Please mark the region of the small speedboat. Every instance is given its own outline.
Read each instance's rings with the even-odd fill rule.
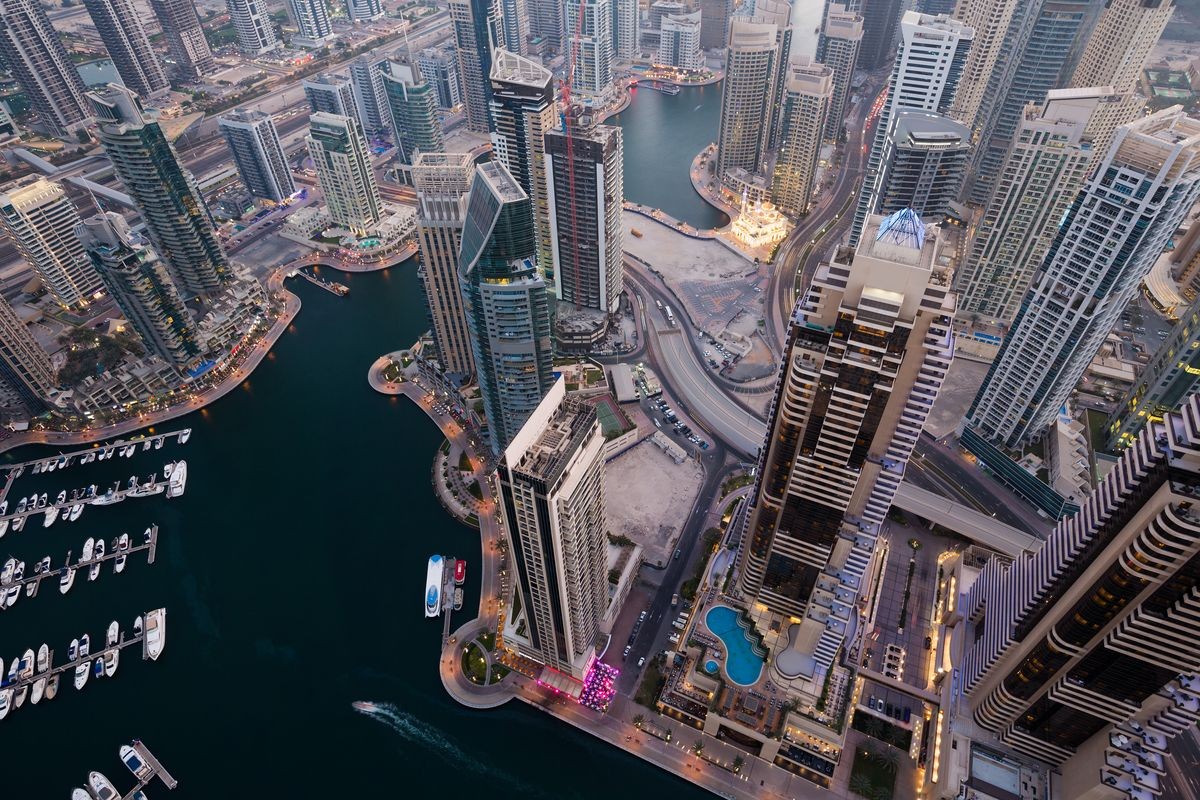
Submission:
[[[8,500],[3,500],[5,501],[0,501],[0,516],[3,516],[7,514],[8,504]]]
[[[94,771],[89,773],[89,786],[96,800],[118,800],[121,796],[117,791],[109,779],[98,772]]]
[[[49,571],[51,561],[50,556],[46,555],[40,560],[35,567],[35,574],[41,574]]]
[[[17,682],[17,677],[19,666],[19,657],[11,663],[5,679],[0,684],[4,686],[11,686]]]
[[[118,666],[120,650],[114,646],[103,653],[103,669],[105,677],[112,677],[115,673]]]
[[[81,690],[86,684],[90,674],[91,660],[87,657],[89,654],[89,646],[88,637],[85,633],[79,644],[79,658],[76,664],[74,676],[74,685],[77,690]]]
[[[75,577],[76,571],[75,567],[65,566],[59,571],[60,579],[60,593],[65,595],[72,587]]]
[[[18,532],[22,530],[26,521],[26,516],[19,516],[12,519],[11,530],[14,532]]]
[[[58,461],[50,461],[45,463],[44,467],[44,471],[49,472],[53,472],[58,466]]]
[[[71,800],[93,800],[92,796],[84,789],[76,787],[72,791],[71,796]]]
[[[82,513],[85,505],[79,502],[71,507],[67,517],[68,520],[72,522],[78,520]]]
[[[93,537],[89,537],[85,542],[82,552],[80,562],[80,566],[92,560],[95,546],[95,540]]]
[[[133,625],[133,628],[135,637],[137,636],[141,636],[143,632],[143,619],[140,615],[135,618]]]
[[[138,480],[136,475],[129,477],[128,484],[128,488],[132,489],[138,486]]]
[[[0,571],[0,586],[6,586],[12,582],[16,564],[15,558],[9,557],[4,563],[3,567]]]
[[[0,519],[0,538],[2,538],[9,528],[10,520],[6,519]]]
[[[9,588],[6,600],[7,607],[12,607],[20,596],[20,583],[23,581],[25,573],[25,561],[18,561],[13,574],[13,585]]]
[[[163,470],[163,474],[165,479],[169,479],[174,466],[173,462],[164,465]]]
[[[127,552],[129,549],[129,537],[127,533],[123,533],[116,539],[116,550],[119,554],[115,562],[115,572],[118,574],[122,573],[125,567],[127,559]]]
[[[66,490],[61,490],[56,499],[56,504],[63,504],[66,500],[67,495]]]
[[[93,676],[97,679],[99,679],[105,676],[104,658],[102,654],[101,656],[95,659],[92,665]]]
[[[163,440],[160,436],[160,438],[154,440],[154,449],[161,449],[163,446]]]
[[[152,440],[147,439],[143,442],[142,451],[144,452],[150,450],[153,444]]]
[[[78,639],[73,639],[70,644],[68,650],[68,661],[72,662],[76,661],[78,657],[79,641]]]
[[[59,515],[59,508],[56,506],[51,506],[46,509],[43,522],[43,527],[46,528],[50,527],[57,519]]]
[[[24,703],[30,688],[29,682],[32,678],[34,674],[35,660],[35,655],[32,649],[27,649],[19,662],[18,680],[25,683],[17,689],[14,701],[14,707],[20,707]]]
[[[25,511],[27,507],[28,503],[28,498],[22,498],[18,503],[16,510],[17,513],[21,513]]]
[[[102,560],[105,554],[105,544],[103,539],[96,539],[93,554],[94,561],[89,568],[88,580],[93,581],[100,575],[102,564]]]
[[[53,700],[56,696],[59,683],[59,676],[56,672],[55,674],[50,675],[45,692],[45,700]]]
[[[40,677],[33,683],[30,699],[31,703],[35,705],[39,703],[43,699],[48,679],[45,677]]]
[[[186,444],[192,432],[190,428],[188,428],[181,432],[178,440],[180,444]]]
[[[14,693],[12,689],[2,689],[0,692],[0,720],[4,719],[8,714],[13,704],[13,695]]]
[[[38,499],[38,508],[45,508],[48,503],[48,493],[42,493]]]
[[[136,445],[131,444],[124,449],[122,453],[123,457],[130,458],[135,454],[136,450]]]
[[[47,644],[43,643],[39,648],[36,659],[37,669],[38,674],[44,674],[49,668],[49,649]]]
[[[144,532],[144,544],[150,544],[153,537],[153,526],[147,528]]]
[[[142,782],[148,781],[153,775],[153,768],[142,759],[134,748],[128,745],[123,745],[119,751],[121,760],[135,777]]]
[[[118,643],[120,633],[118,621],[114,621],[111,622],[106,631],[106,647],[112,647]]]
[[[31,701],[34,704],[39,703],[44,695],[48,684],[48,680],[45,674],[49,668],[49,652],[48,645],[44,643],[40,646],[37,655],[37,673],[40,677],[34,683],[32,692]]]

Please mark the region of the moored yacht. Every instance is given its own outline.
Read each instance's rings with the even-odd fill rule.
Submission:
[[[60,579],[60,593],[65,595],[72,587],[75,579],[76,569],[70,566],[65,566],[59,571]]]
[[[88,657],[90,653],[90,640],[86,633],[79,641],[78,654],[74,676],[74,685],[77,690],[81,689],[86,685],[90,672],[91,662]]]
[[[145,621],[145,650],[151,660],[156,660],[160,656],[165,645],[165,608],[159,608],[147,613]]]
[[[114,786],[109,779],[99,772],[94,771],[89,773],[89,786],[96,800],[118,800],[121,796],[116,790]]]
[[[169,478],[169,483],[166,495],[169,498],[174,498],[182,495],[185,490],[187,475],[187,462],[184,460],[179,460],[175,465]]]
[[[51,506],[46,509],[43,522],[43,527],[46,528],[50,527],[57,519],[59,515],[59,508],[56,506]]]
[[[20,584],[23,580],[25,575],[25,561],[18,561],[15,566],[12,579],[14,583],[8,590],[5,602],[7,607],[12,607],[20,596]]]
[[[128,745],[123,745],[119,751],[121,760],[135,777],[142,782],[148,781],[153,775],[153,768],[142,759],[134,748]]]
[[[78,520],[82,513],[84,508],[84,503],[77,503],[71,507],[67,517],[69,521],[74,521]]]
[[[55,674],[50,675],[45,692],[45,700],[53,700],[56,695],[59,683],[59,676],[56,672]]]
[[[100,575],[102,564],[102,560],[105,554],[105,544],[103,539],[96,539],[93,554],[94,561],[89,568],[88,580],[93,581]]]
[[[179,444],[186,444],[192,432],[190,428],[187,428],[180,433],[179,438]]]
[[[66,490],[61,490],[56,499],[56,504],[63,504],[66,500],[67,494]]]
[[[429,558],[427,568],[427,583],[425,595],[425,617],[437,617],[441,610],[441,595],[444,577],[445,559],[440,555],[435,554]]]
[[[0,720],[4,719],[9,712],[12,706],[13,695],[14,693],[12,689],[0,689]]]

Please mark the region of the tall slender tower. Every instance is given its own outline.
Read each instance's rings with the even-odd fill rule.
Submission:
[[[281,46],[272,20],[263,0],[225,0],[234,25],[240,50],[246,55],[255,56],[275,50]]]
[[[987,446],[1016,447],[1041,437],[1077,383],[1118,317],[1200,193],[1200,121],[1187,117],[1176,106],[1122,127],[1073,203],[1004,343],[967,415],[963,444],[984,452]]]
[[[1118,94],[1126,94],[1136,89],[1151,52],[1159,40],[1174,10],[1173,0],[1108,0],[1095,26],[1090,30],[1086,45],[1071,76],[1070,86],[1094,86],[1111,85]]]
[[[337,224],[359,235],[364,235],[380,221],[382,203],[369,158],[366,140],[357,118],[319,112],[310,116],[310,131],[307,142],[330,217]]]
[[[528,12],[531,35],[545,40],[550,48],[557,52],[561,52],[565,40],[564,21],[564,8],[562,0],[528,0]]]
[[[168,53],[179,78],[184,81],[194,81],[214,71],[216,64],[197,15],[195,4],[189,0],[149,0],[150,5],[161,26],[168,48]]]
[[[417,57],[417,66],[422,78],[433,86],[437,94],[439,107],[449,109],[461,103],[457,60],[453,53],[442,49],[428,48],[420,52]]]
[[[995,191],[972,238],[965,263],[956,276],[960,318],[977,318],[1007,325],[1015,317],[1037,269],[1041,266],[1062,220],[1085,179],[1095,153],[1091,123],[1099,108],[1115,98],[1109,88],[1052,90],[1043,106],[1028,105]]]
[[[99,278],[91,266],[75,233],[79,220],[77,211],[59,184],[39,178],[33,182],[0,195],[0,228],[9,238],[57,303],[64,308],[86,305],[94,294],[102,288]]]
[[[31,414],[39,413],[48,407],[51,392],[56,385],[55,374],[48,354],[34,338],[6,300],[0,297],[0,381]]]
[[[955,10],[953,17],[975,32],[964,66],[959,88],[955,95],[949,116],[972,129],[976,128],[979,111],[1008,33],[1019,0],[961,0]]]
[[[1027,105],[1031,102],[1038,106],[1044,102],[1048,91],[1066,85],[1065,79],[1079,46],[1078,40],[1090,29],[1089,23],[1098,7],[1096,0],[1033,0],[1017,4],[1005,41],[991,76],[976,118],[977,142],[967,200],[979,205],[986,204],[995,187],[999,174]],[[1107,85],[1103,82],[1089,85]]]
[[[778,58],[777,25],[735,20],[732,24],[726,62],[725,84],[722,99],[716,165],[718,179],[724,183],[730,170],[739,169],[754,172],[759,168],[765,155],[767,131],[771,115],[770,100]]]
[[[421,256],[421,278],[429,312],[434,341],[443,371],[466,380],[474,373],[472,346],[458,274],[458,259],[467,208],[466,204],[474,174],[474,162],[469,154],[423,153],[418,155],[412,169],[413,181],[417,196],[417,233]]]
[[[166,260],[181,291],[189,295],[209,295],[219,290],[231,275],[226,256],[214,232],[212,218],[192,175],[180,165],[177,154],[161,129],[154,114],[143,109],[136,95],[123,87],[110,84],[89,94],[96,118],[99,137],[116,173],[135,202],[146,224],[147,232],[156,252]]]
[[[374,133],[387,130],[391,127],[391,120],[384,88],[384,73],[388,68],[388,60],[367,55],[362,55],[352,61],[349,67],[349,74],[359,120],[366,133]]]
[[[613,0],[611,5],[613,16],[612,26],[614,45],[614,58],[629,61],[638,55],[641,14],[641,7],[638,0]]]
[[[288,0],[288,8],[297,27],[297,34],[291,40],[293,45],[314,48],[322,47],[334,37],[326,0]]]
[[[900,25],[900,40],[898,53],[889,82],[888,98],[881,112],[868,162],[868,173],[858,199],[850,240],[851,245],[856,244],[867,215],[878,207],[878,191],[883,157],[889,148],[889,138],[893,136],[892,119],[899,110],[913,110],[945,114],[951,107],[974,34],[972,29],[953,19],[905,12]]]
[[[500,0],[502,23],[502,39],[496,45],[519,55],[528,55],[529,17],[527,6],[527,0]]]
[[[622,282],[623,147],[621,127],[591,124],[573,119],[567,132],[555,131],[545,134],[547,188],[550,205],[549,217],[554,269],[554,288],[557,299],[575,306],[610,313],[618,311]]]
[[[733,15],[735,4],[734,0],[700,0],[700,8],[702,16],[701,33],[701,47],[705,50],[725,49],[729,42],[730,25]]]
[[[505,51],[496,51],[491,74],[491,114],[495,127],[492,134],[493,158],[503,164],[529,196],[533,205],[535,230],[537,241],[537,263],[543,274],[551,273],[553,267],[547,186],[544,137],[557,123],[553,74],[536,62]]]
[[[53,135],[64,136],[84,127],[90,121],[84,86],[39,0],[0,0],[0,57],[22,89],[41,123]]]
[[[344,75],[325,73],[314,77],[303,79],[302,86],[307,100],[312,111],[348,116],[358,117],[358,109],[354,94],[353,83]]]
[[[612,0],[566,0],[566,17],[568,41],[574,66],[571,88],[572,102],[602,108],[611,101],[614,89],[613,65]]]
[[[351,22],[355,23],[368,22],[381,18],[384,13],[381,0],[345,0],[347,15]]]
[[[476,169],[469,197],[459,260],[459,274],[473,346],[474,361],[493,451],[502,454],[553,386],[553,360],[550,295],[535,262],[535,243],[532,208],[528,195],[501,164],[489,161]]]
[[[1150,796],[1160,785],[1163,764],[1174,736],[1195,726],[1200,710],[1200,620],[1195,609],[1200,587],[1200,522],[1195,499],[1200,483],[1200,400],[1192,394],[1178,412],[1147,424],[1075,515],[1059,522],[1039,549],[1007,565],[993,558],[981,571],[955,609],[964,621],[965,656],[955,670],[961,711],[1010,748],[1054,767],[1056,795],[1064,798]]]
[[[84,4],[106,49],[113,61],[122,82],[141,97],[149,99],[163,94],[169,90],[170,85],[160,59],[152,49],[141,19],[131,0],[84,0]]]
[[[818,42],[817,61],[830,67],[832,71],[832,93],[824,136],[827,141],[837,141],[842,130],[863,33],[863,19],[860,13],[847,10],[846,4],[830,3]]]
[[[164,264],[151,246],[133,233],[119,213],[107,212],[92,217],[80,224],[78,235],[94,266],[125,316],[137,331],[147,350],[179,368],[187,368],[201,353],[197,328]]]
[[[275,125],[270,115],[259,111],[235,111],[219,118],[218,126],[228,145],[243,183],[254,197],[278,203],[288,199],[295,191],[294,181]]]
[[[832,93],[833,74],[828,66],[810,61],[805,55],[788,64],[788,78],[785,85],[784,102],[781,110],[783,133],[773,175],[772,199],[781,212],[794,219],[806,213],[811,200],[823,133]]]
[[[955,212],[954,203],[960,192],[970,159],[970,130],[944,115],[900,109],[891,120],[892,132],[882,159],[873,213],[889,214],[908,207],[923,217],[937,223]]]
[[[506,643],[515,643],[520,654],[581,682],[597,656],[608,600],[604,443],[594,406],[565,396],[565,384],[560,377],[504,453],[498,473],[507,532],[516,567],[515,590],[520,598],[519,618],[508,621],[504,634]]]
[[[388,62],[382,75],[385,93],[386,108],[390,109],[390,116],[401,163],[414,164],[419,153],[441,153],[444,149],[444,138],[438,115],[438,104],[435,90],[410,63]]]
[[[871,216],[857,251],[843,246],[830,263],[819,266],[808,294],[794,311],[748,519],[740,582],[743,592],[773,613],[802,620],[794,642],[805,642],[815,662],[828,669],[858,613],[857,597],[870,591],[870,569],[875,543],[916,442],[951,362],[954,301],[948,271],[940,263],[936,228],[927,228],[913,211],[905,210],[888,217]]]
[[[502,41],[500,0],[451,0],[449,5],[467,115],[468,129],[485,134],[493,130],[490,114],[491,89],[489,79],[492,61],[492,50],[495,43]]]
[[[901,15],[908,6],[901,0],[858,0],[857,9],[864,17],[864,31],[860,59],[861,64],[865,69],[872,70],[885,66],[890,60],[892,48],[897,38],[897,30]]]

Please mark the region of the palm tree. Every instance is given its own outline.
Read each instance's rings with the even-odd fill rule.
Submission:
[[[694,744],[693,749],[696,755],[700,755],[704,749],[704,743],[703,739],[697,739]]]
[[[848,786],[850,792],[861,797],[871,800],[875,787],[871,780],[865,774],[859,773],[857,774],[852,774]]]
[[[640,728],[644,721],[644,715],[639,713],[632,718],[632,722],[634,726]]]
[[[739,755],[735,757],[732,763],[732,769],[735,774],[739,773],[745,762],[743,757]]]
[[[898,771],[899,763],[899,754],[893,747],[886,747],[873,753],[871,757],[874,762],[883,770],[894,775]]]

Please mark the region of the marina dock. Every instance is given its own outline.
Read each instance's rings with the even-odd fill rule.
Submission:
[[[303,269],[297,269],[288,273],[289,277],[295,276],[302,277],[314,284],[339,297],[346,296],[349,292],[349,287],[343,284],[326,280],[318,277]]]
[[[462,589],[455,584],[455,567],[457,560],[447,556],[446,561],[447,568],[443,572],[443,577],[440,595],[441,609],[443,616],[443,644],[449,640],[451,629],[451,616],[453,611],[461,608],[462,600]]]
[[[18,463],[0,467],[7,470],[7,478],[4,486],[0,493],[0,501],[6,500],[14,480],[27,472],[31,474],[42,474],[52,462],[56,464],[62,463],[61,469],[80,463],[82,459],[90,454],[100,455],[111,450],[115,454],[131,445],[139,449],[132,455],[145,449],[157,449],[156,442],[160,440],[164,441],[177,436],[179,444],[184,444],[191,432],[191,428],[148,436],[140,436],[129,439],[119,439],[108,442],[94,444],[88,448]]]
[[[97,658],[101,658],[108,652],[114,650],[120,650],[137,645],[142,645],[142,660],[149,660],[150,656],[146,650],[145,633],[127,635],[125,630],[121,630],[116,644],[111,646],[101,646],[84,657],[70,661],[58,666],[54,665],[55,650],[49,649],[49,667],[45,672],[35,673],[27,678],[19,678],[11,684],[6,684],[2,687],[5,691],[11,689],[19,693],[22,687],[31,686],[41,679],[72,672],[82,663],[87,663],[89,670]],[[104,642],[103,635],[98,641]],[[47,702],[49,698],[44,698],[42,702]],[[107,680],[107,678],[99,678],[96,680]]]
[[[155,471],[153,483],[140,483],[131,486],[127,481],[118,481],[109,489],[102,490],[97,488],[94,494],[87,495],[88,487],[72,490],[76,493],[60,502],[56,499],[36,508],[26,508],[23,512],[11,508],[9,513],[0,515],[0,521],[10,521],[24,517],[32,517],[44,514],[52,508],[56,509],[60,512],[69,511],[74,505],[109,505],[124,501],[128,497],[148,497],[166,493],[168,497],[172,496],[170,479],[157,477],[159,473]],[[186,462],[182,460],[168,463],[163,467],[169,466],[173,469]],[[181,495],[183,487],[179,487]],[[34,521],[30,518],[27,523]]]
[[[59,572],[63,567],[76,569],[80,582],[88,582],[83,574],[91,565],[114,560],[123,555],[127,557],[143,551],[148,551],[147,564],[153,564],[155,560],[158,534],[158,525],[150,525],[150,533],[147,541],[144,533],[140,544],[130,546],[127,550],[111,552],[106,552],[104,556],[87,560],[81,560],[73,564],[70,561],[70,554],[62,567],[52,567],[44,572],[26,576],[20,580],[7,583],[0,583],[0,594],[13,586],[21,587],[23,594],[29,584],[33,584],[34,588],[30,597],[36,596],[39,592],[42,580],[50,579],[56,583],[60,578]]]
[[[132,747],[142,759],[153,771],[150,777],[142,781],[124,798],[130,798],[156,776],[161,780],[168,789],[172,790],[177,787],[178,782],[158,760],[144,743],[139,740],[134,740]]]

